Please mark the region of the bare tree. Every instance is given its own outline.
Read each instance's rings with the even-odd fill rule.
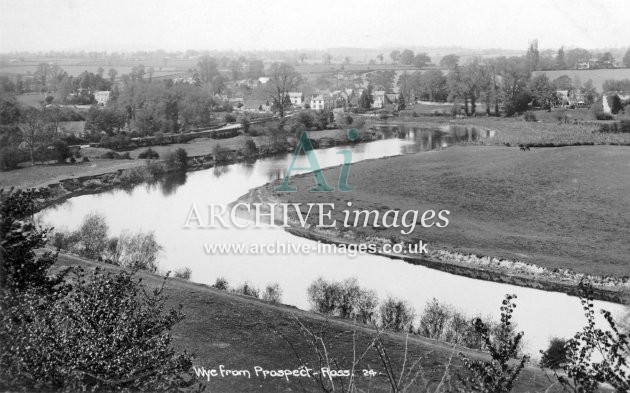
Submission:
[[[290,64],[284,63],[272,63],[269,73],[270,80],[266,83],[266,91],[270,99],[273,100],[274,105],[278,110],[279,115],[281,119],[284,117],[285,105],[289,98],[288,93],[297,87],[301,79],[300,75],[295,70]]]

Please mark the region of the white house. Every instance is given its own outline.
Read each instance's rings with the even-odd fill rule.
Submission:
[[[297,106],[302,106],[304,103],[304,97],[302,92],[289,92],[288,94],[292,105]]]
[[[333,108],[333,103],[332,96],[324,94],[319,94],[311,97],[310,104],[310,108],[314,110],[328,110]]]
[[[98,105],[102,106],[106,106],[106,105],[110,98],[110,91],[96,91],[94,94],[95,99]]]
[[[384,108],[384,107],[386,103],[386,95],[385,91],[374,91],[373,94],[373,99],[372,108],[378,108],[376,109]]]

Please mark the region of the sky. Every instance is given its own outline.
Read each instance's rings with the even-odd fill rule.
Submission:
[[[405,46],[524,49],[532,39],[538,39],[540,48],[583,47],[587,49],[630,46],[630,0],[535,0],[519,1],[497,0],[362,0],[172,0],[167,1],[127,0],[0,0],[0,54],[12,51],[81,50],[127,51],[144,49],[184,50],[189,49],[206,50],[263,50],[322,49],[338,47],[372,48]]]

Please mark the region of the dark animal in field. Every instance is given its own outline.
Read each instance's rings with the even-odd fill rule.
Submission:
[[[526,145],[520,144],[518,145],[521,151],[530,151],[530,149],[529,145]]]

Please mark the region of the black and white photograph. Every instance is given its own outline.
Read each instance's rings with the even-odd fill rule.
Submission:
[[[630,3],[626,0],[532,0],[521,2],[494,0],[305,1],[301,0],[0,0],[0,392],[419,393],[559,393],[630,392]]]

